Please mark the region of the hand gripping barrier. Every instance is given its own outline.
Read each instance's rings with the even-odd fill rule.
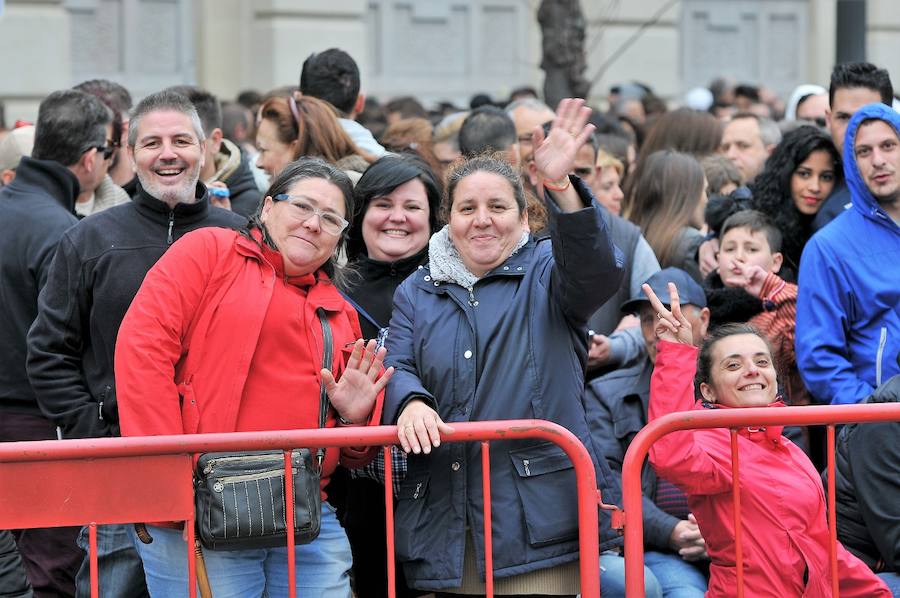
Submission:
[[[835,424],[886,421],[900,421],[900,403],[871,404],[788,407],[778,409],[754,408],[719,410],[697,410],[672,413],[651,422],[638,433],[630,445],[623,461],[622,474],[623,505],[624,509],[626,592],[627,598],[642,598],[644,589],[643,560],[643,531],[640,470],[652,444],[661,437],[671,432],[692,429],[729,428],[731,432],[732,466],[732,479],[739,479],[739,457],[737,447],[737,427],[780,425],[786,426],[827,425],[827,465],[828,477],[827,500],[828,521],[831,541],[829,547],[831,568],[832,596],[838,596],[838,576],[836,550],[835,480],[834,462]],[[739,486],[734,484],[733,493],[737,580],[736,597],[744,597],[743,576],[742,528],[740,518],[740,499]]]
[[[99,596],[96,554],[96,525],[154,521],[186,521],[189,595],[194,598],[197,592],[194,550],[194,506],[192,476],[192,456],[197,453],[256,450],[285,450],[285,462],[290,465],[290,448],[383,446],[387,452],[398,436],[395,425],[284,431],[0,443],[0,529],[89,525],[91,596]],[[593,464],[585,448],[571,432],[554,423],[536,419],[454,423],[454,433],[442,436],[442,442],[480,441],[482,448],[487,596],[493,596],[489,450],[490,440],[538,439],[555,443],[563,449],[574,465],[578,488],[580,563],[582,597],[600,598],[598,508],[615,509],[600,502]],[[395,597],[395,578],[391,458],[388,451],[385,460],[388,569],[388,593]],[[292,557],[288,564],[290,595],[295,596],[296,565]],[[286,520],[293,521],[293,501],[288,497]],[[287,534],[288,554],[293,554],[294,535]],[[286,488],[291,492],[291,467],[286,467]]]

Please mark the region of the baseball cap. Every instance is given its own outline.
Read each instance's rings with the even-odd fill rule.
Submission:
[[[11,169],[15,169],[23,156],[30,156],[33,147],[35,127],[30,125],[17,128],[10,131],[7,134],[0,142],[0,171]]]
[[[669,297],[668,282],[674,282],[677,288],[681,305],[690,304],[702,308],[707,306],[706,296],[702,288],[688,273],[681,269],[672,267],[668,267],[652,275],[646,282],[665,306],[669,308]],[[637,294],[633,296],[619,308],[624,313],[636,313],[640,308],[642,303],[650,302],[641,289]]]

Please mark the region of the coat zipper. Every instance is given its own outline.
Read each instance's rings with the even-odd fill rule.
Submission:
[[[887,339],[887,327],[881,327],[879,343],[876,355],[876,387],[880,386],[882,382],[882,361]]]
[[[218,457],[207,462],[204,468],[203,472],[207,475],[211,474],[218,465],[235,461],[243,463],[259,463],[272,462],[274,467],[278,466],[281,471],[285,470],[283,458],[279,457],[276,464],[276,459],[271,455],[247,456],[249,455],[239,456],[234,456]]]
[[[170,245],[173,243],[173,238],[174,216],[174,210],[169,211],[168,233],[167,240],[167,244]]]

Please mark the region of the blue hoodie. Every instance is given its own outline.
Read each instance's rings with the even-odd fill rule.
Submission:
[[[819,402],[836,404],[858,403],[870,395],[874,388],[900,371],[900,228],[880,206],[862,178],[855,158],[854,143],[859,125],[865,120],[878,119],[891,125],[900,138],[900,115],[889,106],[878,103],[865,106],[854,114],[847,128],[843,155],[845,176],[854,205],[813,236],[804,249],[800,265],[796,328],[796,349],[798,365],[806,386]],[[892,166],[900,171],[900,163]]]

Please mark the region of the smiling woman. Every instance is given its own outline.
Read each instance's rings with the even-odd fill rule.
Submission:
[[[362,341],[356,314],[336,289],[334,256],[353,210],[350,178],[322,160],[305,158],[287,165],[275,179],[249,229],[239,232],[217,228],[204,228],[185,235],[171,247],[147,275],[123,321],[116,344],[116,385],[122,436],[318,428],[325,413],[324,426],[378,424],[382,390],[393,371],[381,368],[385,351]],[[287,597],[287,548],[260,548],[241,550],[203,550],[206,567],[214,595]],[[320,533],[312,543],[296,546],[296,560],[305,573],[297,576],[297,593],[304,596],[349,598],[350,547],[332,508],[323,502]],[[152,596],[187,596],[187,576],[182,531],[150,526],[153,543],[137,542]],[[358,468],[372,459],[375,450],[327,450],[320,464],[323,488],[338,464]],[[321,406],[320,389],[324,389],[329,402]],[[322,366],[326,355],[334,356],[326,368]]]
[[[348,232],[348,287],[346,295],[357,310],[364,338],[384,342],[390,320],[394,292],[403,280],[427,261],[429,237],[440,228],[439,214],[441,189],[436,177],[424,161],[412,154],[388,154],[375,162],[367,169],[355,186],[353,223]],[[345,505],[343,520],[354,554],[354,576],[358,597],[383,596],[386,587],[385,512],[383,477],[383,453],[379,452],[372,464],[347,481],[343,489],[335,482],[329,489],[329,496]],[[407,588],[402,568],[397,568],[396,595],[401,598],[417,595]],[[395,479],[402,479],[406,469],[406,459],[395,449],[393,462]]]
[[[590,113],[581,100],[563,100],[547,136],[539,126],[533,132],[534,164],[546,191],[543,199],[549,214],[550,242],[537,242],[529,233],[525,199],[518,171],[498,157],[481,156],[459,163],[450,171],[444,209],[450,223],[430,237],[427,265],[416,269],[397,287],[386,345],[397,370],[386,396],[384,423],[397,423],[400,446],[408,455],[408,474],[398,490],[396,517],[396,549],[410,584],[419,590],[484,595],[484,575],[475,563],[482,558],[481,455],[465,446],[441,444],[441,435],[453,429],[446,422],[530,418],[551,420],[574,432],[591,451],[583,403],[586,321],[619,285],[623,274],[621,254],[613,247],[603,209],[577,177],[569,177],[578,151],[594,128],[586,123]],[[492,442],[490,464],[494,502],[494,588],[498,595],[575,595],[579,592],[576,491],[572,464],[555,445],[537,442]],[[600,489],[610,501],[616,497],[605,459],[594,459]],[[601,511],[601,551],[618,543]]]
[[[753,426],[738,429],[736,441],[739,454],[740,479],[732,478],[730,431],[723,429],[691,429],[668,433],[652,445],[649,458],[658,476],[674,484],[687,495],[688,504],[699,525],[711,561],[708,597],[715,598],[734,596],[736,587],[734,508],[731,491],[736,484],[740,490],[743,562],[744,594],[748,596],[799,596],[820,597],[831,596],[830,539],[820,477],[804,452],[783,436],[781,426]],[[693,345],[692,323],[681,311],[677,287],[669,282],[669,310],[646,283],[643,288],[656,312],[657,358],[652,376],[648,416],[651,422],[673,412],[707,408],[784,407],[777,397],[778,383],[769,342],[749,324],[726,324],[712,330],[699,351]],[[840,597],[890,597],[889,589],[862,562],[837,543]],[[695,403],[696,392],[704,399]]]

